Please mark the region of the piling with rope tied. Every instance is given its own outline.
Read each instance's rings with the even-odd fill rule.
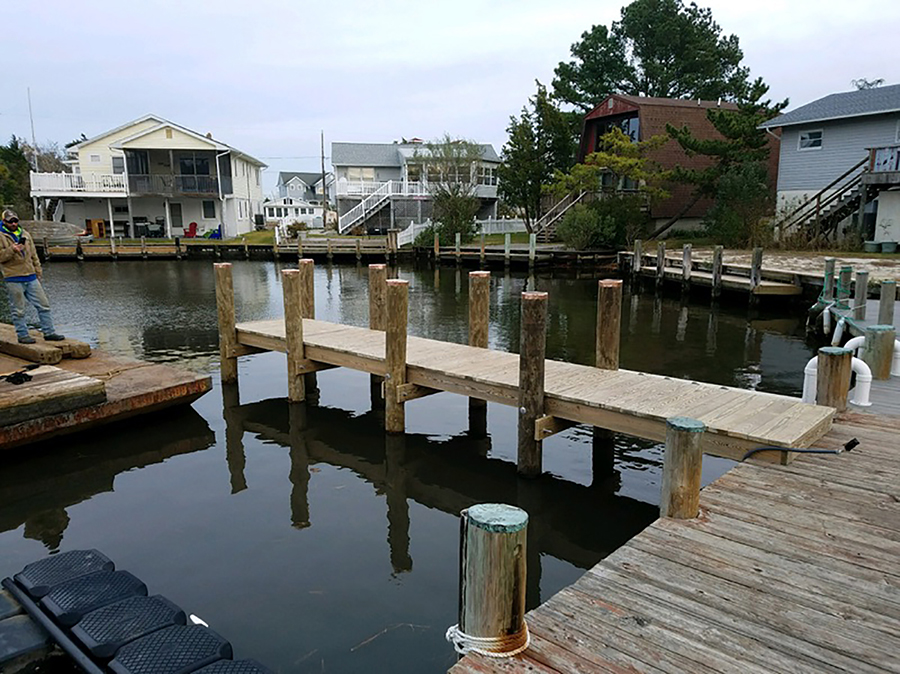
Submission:
[[[859,321],[865,321],[866,315],[868,292],[868,285],[869,273],[866,271],[858,271],[856,274],[856,281],[854,291],[853,319]]]
[[[488,503],[475,505],[461,512],[460,526],[459,623],[448,628],[446,636],[459,654],[475,653],[494,658],[511,657],[528,649],[530,639],[525,621],[525,607],[527,568],[527,536],[528,514],[522,509],[506,504]]]
[[[894,311],[896,299],[896,280],[883,280],[880,285],[880,290],[878,320],[878,324],[887,325],[893,325],[894,321]]]
[[[865,345],[860,358],[871,368],[873,379],[878,380],[886,380],[890,379],[895,347],[896,331],[893,325],[876,325],[867,327],[865,333]]]
[[[843,266],[840,270],[839,276],[837,280],[836,297],[838,307],[847,309],[849,306],[849,300],[851,293],[851,285],[853,270],[852,266]]]

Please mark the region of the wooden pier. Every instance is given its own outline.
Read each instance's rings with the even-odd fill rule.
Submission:
[[[852,673],[900,671],[900,465],[895,437],[900,429],[900,418],[846,413],[814,447],[837,450],[854,437],[861,442],[854,450],[837,455],[802,455],[788,467],[754,462],[740,464],[700,493],[700,515],[694,519],[659,519],[568,587],[525,616],[532,640],[527,651],[506,661],[470,654],[449,671],[454,674],[525,671],[546,674],[581,672],[732,672]]]
[[[303,260],[307,282],[287,284],[299,270],[285,270],[286,318],[236,324],[230,264],[216,264],[222,376],[226,384],[237,381],[236,357],[264,351],[288,352],[289,396],[294,401],[303,401],[302,376],[332,367],[346,367],[386,378],[384,383],[388,432],[403,432],[403,410],[406,403],[441,390],[520,408],[519,464],[522,474],[540,473],[542,440],[577,423],[658,441],[664,439],[666,419],[673,416],[692,416],[705,423],[704,452],[739,459],[747,450],[764,445],[791,448],[805,447],[829,431],[833,409],[801,403],[798,399],[618,369],[609,369],[543,359],[545,321],[540,320],[540,306],[546,312],[546,293],[524,293],[523,304],[535,307],[534,329],[522,329],[522,356],[490,349],[407,336],[406,281],[388,280],[385,294],[375,290],[370,297],[386,297],[383,308],[372,302],[370,311],[385,311],[385,331],[314,320],[303,297],[312,297],[312,260]],[[599,320],[598,335],[609,329],[610,320]],[[769,458],[789,461],[792,455],[787,451]],[[616,339],[597,342],[619,344]],[[487,322],[486,303],[482,311]]]

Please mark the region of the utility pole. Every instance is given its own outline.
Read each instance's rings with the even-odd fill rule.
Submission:
[[[327,190],[325,164],[324,145],[324,129],[320,133],[321,161],[322,188],[323,194],[323,211],[322,215],[323,219],[323,229],[327,227],[327,219],[328,207]]]
[[[27,94],[32,140],[32,161],[34,173],[38,173],[38,167],[37,148],[30,92],[30,86],[27,89]],[[37,206],[35,209],[34,217],[39,220],[43,220],[43,200],[34,199]]]

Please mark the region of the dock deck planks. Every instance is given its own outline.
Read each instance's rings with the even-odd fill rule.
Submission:
[[[805,447],[822,437],[830,428],[833,409],[806,404],[794,398],[624,370],[610,371],[588,366],[549,360],[546,364],[545,414],[657,441],[665,439],[665,419],[674,416],[691,416],[706,423],[709,430],[704,435],[704,452],[738,459],[749,449],[761,446]],[[518,404],[518,355],[411,336],[408,340],[408,383],[514,406]],[[384,333],[363,328],[305,319],[303,332],[306,358],[379,375],[384,375]],[[238,324],[236,328],[238,342],[244,346],[282,352],[286,350],[283,318]]]
[[[900,418],[846,413],[816,446],[835,449],[854,436],[862,443],[851,452],[838,455],[802,455],[789,466],[743,462],[701,492],[701,515],[695,520],[658,520],[567,588],[527,615],[533,642],[525,653],[505,662],[469,655],[450,670],[452,674],[528,671],[558,674],[573,672],[900,672],[900,487],[900,463],[895,439],[900,426]]]

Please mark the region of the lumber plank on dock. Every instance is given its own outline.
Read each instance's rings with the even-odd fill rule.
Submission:
[[[91,354],[91,347],[86,343],[71,339],[66,339],[56,342],[46,342],[39,331],[30,330],[29,334],[36,340],[36,344],[19,344],[14,326],[0,322],[0,352],[4,353],[36,363],[53,364],[59,363],[63,358],[88,358]]]
[[[449,671],[453,674],[529,671],[537,661],[544,671],[575,672],[790,672],[819,673],[900,671],[900,463],[895,439],[900,427],[900,418],[841,414],[832,430],[815,445],[828,450],[855,436],[862,442],[855,450],[838,455],[802,455],[789,466],[757,463],[741,463],[701,492],[701,514],[694,520],[661,519],[526,616],[533,640],[531,648],[501,665],[489,658],[468,655]],[[865,475],[876,475],[880,479],[861,481]]]
[[[106,400],[105,384],[101,381],[78,373],[70,372],[50,365],[43,365],[27,373],[32,379],[17,385],[5,381],[0,381],[0,426],[13,424],[47,415],[51,415],[101,403]]]
[[[706,453],[738,459],[748,450],[760,446],[805,447],[827,433],[835,410],[803,403],[794,398],[623,370],[604,370],[587,366],[550,360],[546,361],[545,414],[563,419],[658,441],[665,439],[665,419],[676,415],[697,418],[710,428],[704,436],[703,448]],[[420,386],[513,406],[518,406],[518,355],[410,336],[408,340],[408,382]],[[305,355],[312,360],[383,376],[386,372],[384,361],[384,333],[368,329],[306,319],[303,327]],[[236,325],[238,343],[246,346],[284,352],[285,342],[283,318]],[[780,457],[770,453],[764,458],[775,461]]]

